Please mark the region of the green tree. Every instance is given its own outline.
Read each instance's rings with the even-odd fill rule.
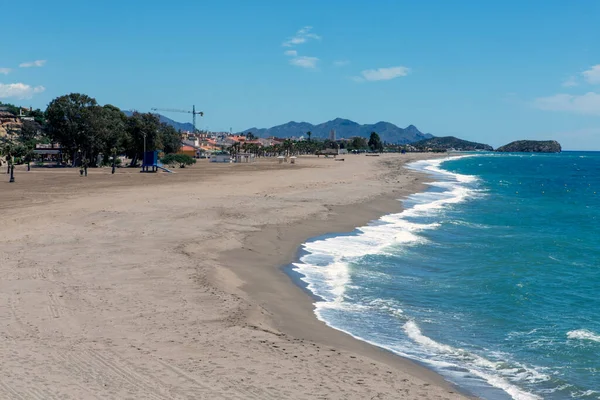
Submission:
[[[96,132],[98,141],[98,150],[103,154],[103,163],[107,165],[114,149],[117,153],[124,152],[128,140],[127,129],[127,116],[117,107],[110,105],[106,105],[102,107],[95,107],[93,111],[93,116],[94,132]],[[93,163],[97,160],[92,159]]]
[[[271,147],[271,153],[274,155],[279,155],[282,153],[283,149],[282,150],[282,145],[277,143],[272,146]]]
[[[8,112],[16,116],[19,115],[19,108],[13,104],[5,103],[0,102],[0,106],[1,106],[7,109],[7,113]]]
[[[260,147],[259,145],[255,143],[251,143],[248,148],[248,152],[256,155],[260,154]]]
[[[42,126],[44,125],[46,121],[44,112],[39,109],[36,109],[29,112],[29,116],[33,117],[35,122]]]
[[[231,156],[235,156],[236,155],[240,152],[241,146],[240,142],[234,142],[229,148],[229,152]]]
[[[160,122],[158,116],[150,113],[143,114],[135,112],[129,118],[117,107],[110,105],[101,106],[97,104],[96,100],[84,94],[73,93],[54,99],[49,105],[44,115],[46,122],[49,139],[61,144],[73,161],[89,160],[90,166],[94,166],[99,154],[103,155],[104,163],[109,162],[109,158],[115,152],[119,153],[123,152],[132,159],[132,165],[136,165],[145,147],[147,151],[158,150],[163,150],[168,153],[175,153],[181,149],[181,133],[171,126]],[[34,129],[30,129],[24,132],[24,136],[31,137]]]
[[[126,149],[125,151],[127,156],[132,159],[131,166],[136,166],[139,159],[141,160],[145,142],[146,151],[151,151],[163,148],[159,132],[160,126],[159,116],[151,113],[142,113],[134,112],[127,120],[126,128],[127,136]]]
[[[307,133],[308,138],[308,142],[311,142],[312,133],[313,132],[309,131]]]
[[[126,134],[125,149],[127,156],[132,159],[131,165],[135,166],[137,162],[142,156],[145,140],[145,145],[146,151],[162,150],[166,153],[175,153],[181,149],[181,133],[171,126],[160,122],[159,118],[156,114],[135,112],[127,119],[125,130]]]
[[[161,159],[162,163],[167,165],[174,164],[180,164],[180,168],[184,168],[189,165],[195,164],[197,160],[188,155],[184,154],[168,154]]]
[[[350,143],[350,148],[354,150],[361,150],[366,149],[369,147],[366,139],[362,137],[353,137]]]
[[[373,151],[377,151],[381,152],[383,149],[383,145],[379,136],[376,132],[372,132],[369,139],[368,144],[369,148]]]
[[[323,142],[324,144],[324,148],[336,149],[339,148],[338,143],[335,141],[333,141],[328,139]]]
[[[94,122],[94,115],[96,110],[97,104],[96,100],[86,95],[77,93],[71,93],[71,94],[59,97],[51,101],[45,113],[49,137],[54,141],[60,143],[63,148],[68,152],[74,162],[77,158],[78,150],[81,150],[84,158],[95,158],[99,151],[98,135],[95,129],[98,125]]]
[[[35,154],[33,150],[33,148],[27,148],[26,152],[23,158],[23,160],[27,165],[28,172],[30,169],[30,163],[34,160],[35,156]]]
[[[5,143],[2,147],[0,152],[5,158],[7,164],[10,165],[12,164],[13,154],[13,146],[9,143]]]
[[[283,142],[282,147],[283,150],[288,156],[292,154],[294,150],[294,143],[291,139],[287,139]]]
[[[161,123],[159,127],[159,134],[161,145],[162,143],[161,149],[166,153],[176,153],[181,149],[182,145],[181,137],[181,133],[171,126],[165,123]]]
[[[20,141],[23,143],[31,142],[34,141],[43,134],[43,128],[38,122],[34,121],[23,121],[21,128],[20,137]]]
[[[81,163],[83,159],[88,160],[89,166],[95,166],[99,155],[102,154],[106,164],[111,153],[111,149],[115,148],[121,153],[130,143],[127,128],[128,118],[116,107],[111,105],[99,106],[95,99],[83,94],[73,93],[53,99],[45,113],[48,135],[50,139],[61,144],[70,156],[73,163]]]
[[[12,146],[10,152],[10,154],[13,159],[14,163],[19,164],[23,163],[25,158],[31,149],[30,149],[25,146],[21,144],[17,144],[19,145]]]

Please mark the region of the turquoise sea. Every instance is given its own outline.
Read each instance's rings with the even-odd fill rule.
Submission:
[[[304,244],[299,261],[292,266],[316,298],[315,311],[317,317],[331,326],[361,339],[423,363],[474,395],[487,399],[600,399],[600,152],[564,152],[560,154],[480,154],[454,158],[422,161],[411,164],[410,168],[430,173],[433,180],[426,192],[415,194],[404,200],[405,211],[387,215],[346,235],[320,237]]]

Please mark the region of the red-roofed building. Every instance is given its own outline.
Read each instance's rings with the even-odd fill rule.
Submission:
[[[183,145],[179,151],[178,150],[177,154],[183,154],[188,155],[192,157],[197,157],[197,152],[196,148],[188,145]]]

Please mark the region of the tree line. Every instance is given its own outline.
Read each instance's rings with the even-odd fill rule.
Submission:
[[[95,99],[84,94],[72,93],[53,99],[44,112],[37,110],[31,112],[35,121],[24,121],[19,132],[4,141],[3,152],[5,156],[18,156],[24,152],[29,153],[37,143],[58,143],[62,147],[63,161],[76,165],[84,162],[91,166],[97,166],[98,162],[107,164],[110,158],[123,153],[132,160],[131,165],[136,165],[141,158],[145,146],[148,151],[159,149],[167,153],[176,153],[181,147],[181,135],[174,127],[160,122],[159,116],[151,113],[142,113],[134,112],[129,116],[113,105],[99,105]],[[16,115],[18,108],[10,105],[2,105]]]
[[[286,139],[281,143],[268,146],[261,146],[255,143],[248,142],[236,143],[229,148],[229,152],[233,155],[242,152],[252,153],[260,156],[286,154],[286,155],[297,154],[301,155],[308,154],[314,154],[327,149],[345,149],[349,151],[383,151],[383,144],[379,136],[376,132],[371,133],[369,140],[362,137],[354,137],[348,140],[343,140],[333,141],[328,139],[324,140],[315,140],[311,139],[312,134],[310,131],[306,133],[308,140],[301,140],[297,141],[290,139]],[[252,141],[256,137],[250,132],[245,135],[247,141]]]
[[[74,165],[85,164],[92,167],[101,164],[107,165],[118,155],[124,155],[132,160],[130,165],[135,166],[141,158],[144,150],[161,150],[168,154],[178,152],[181,147],[181,134],[173,127],[160,121],[157,114],[133,112],[129,117],[117,107],[109,104],[101,107],[94,98],[84,94],[73,93],[52,99],[45,111],[38,110],[27,110],[28,120],[23,120],[21,126],[8,126],[8,136],[1,139],[0,152],[8,158],[17,158],[25,162],[32,161],[35,145],[41,143],[57,143],[61,146],[62,162]],[[384,146],[378,134],[373,132],[368,140],[362,137],[354,137],[349,140],[313,140],[311,132],[307,132],[308,140],[296,141],[288,139],[282,143],[264,147],[254,143],[236,143],[228,149],[231,154],[246,152],[258,155],[299,154],[314,154],[327,149],[345,149],[349,151],[382,151]],[[3,108],[15,116],[20,115],[21,109],[13,105],[0,103]],[[246,133],[247,141],[252,141],[256,137],[251,133]]]

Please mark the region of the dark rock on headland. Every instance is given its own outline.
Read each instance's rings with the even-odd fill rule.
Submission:
[[[508,144],[500,147],[495,150],[498,152],[530,152],[553,153],[560,153],[562,149],[560,144],[556,141],[552,140],[545,141],[523,140],[515,141]]]
[[[493,151],[492,147],[486,144],[467,141],[451,136],[445,137],[437,137],[416,142],[411,145],[420,150],[434,149],[437,150],[448,150],[452,149],[462,151],[475,151],[479,150],[488,151]]]

